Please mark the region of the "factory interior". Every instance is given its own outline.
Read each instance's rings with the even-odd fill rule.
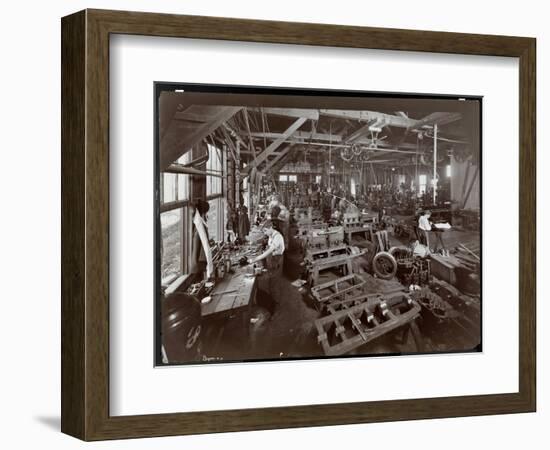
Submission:
[[[158,90],[157,117],[156,239],[157,259],[157,365],[428,353],[481,351],[481,99],[473,98],[365,95],[252,92],[196,92],[169,87]]]

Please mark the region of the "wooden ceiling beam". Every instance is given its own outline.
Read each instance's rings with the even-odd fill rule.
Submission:
[[[319,111],[315,109],[284,108],[249,108],[250,110],[254,110],[259,113],[264,112],[265,114],[269,114],[287,117],[298,118],[304,118],[312,120],[319,120]]]
[[[287,145],[282,151],[277,154],[275,158],[272,159],[267,161],[264,170],[262,170],[262,173],[266,173],[268,171],[282,158],[289,153],[293,146],[294,145]]]
[[[303,131],[298,130],[293,134],[293,138],[311,140],[309,139],[317,140],[338,142],[342,142],[342,135],[331,135],[327,133],[314,133]],[[254,138],[261,139],[265,138],[271,140],[277,139],[283,135],[283,133],[269,132],[251,132],[251,137]]]
[[[183,165],[179,164],[170,164],[166,169],[162,171],[163,173],[182,174],[194,175],[203,176],[207,176],[222,177],[222,174],[213,172],[206,171]]]
[[[243,107],[234,107],[222,106],[212,111],[215,114],[209,116],[208,122],[193,122],[193,126],[189,121],[185,120],[173,119],[166,134],[160,143],[160,170],[162,171],[175,162],[184,154],[200,142],[237,113]]]
[[[459,120],[463,117],[460,113],[434,112],[423,118],[417,121],[416,126],[415,124],[414,129],[419,129],[423,127],[433,127],[436,123],[440,126],[445,125]]]
[[[375,120],[381,122],[386,126],[392,126],[404,128],[411,128],[415,126],[418,121],[413,119],[407,118],[400,115],[394,115],[371,111],[336,110],[334,109],[321,109],[319,111],[320,115],[335,118],[353,120],[359,120],[364,122],[368,122]]]
[[[275,163],[270,167],[270,171],[273,173],[278,173],[280,170],[286,163],[288,159],[292,152],[289,152],[284,155]]]
[[[375,121],[370,121],[370,122],[364,125],[352,133],[344,139],[345,144],[346,143],[353,143],[361,138],[368,133],[369,133],[370,129],[370,128]]]
[[[308,119],[303,117],[301,117],[294,122],[282,135],[282,136],[273,141],[263,152],[259,154],[256,158],[247,168],[247,173],[249,173],[253,166],[254,167],[258,168],[260,164],[261,164],[278,148],[302,126]]]

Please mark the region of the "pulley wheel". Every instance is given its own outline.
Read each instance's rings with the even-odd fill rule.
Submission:
[[[390,253],[386,252],[380,252],[375,255],[372,264],[373,270],[377,277],[387,280],[392,279],[395,275],[397,271],[397,263],[394,257]]]

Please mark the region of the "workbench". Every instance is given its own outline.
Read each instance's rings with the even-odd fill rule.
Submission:
[[[257,288],[256,277],[247,274],[245,268],[238,268],[234,273],[226,274],[222,280],[218,281],[210,293],[211,300],[207,303],[201,303],[201,310],[203,330],[202,340],[204,356],[208,358],[212,357],[218,360],[225,359],[229,360],[238,359],[242,352],[241,344],[249,340],[250,336],[249,331],[252,307],[256,302],[256,292]]]
[[[230,316],[234,313],[249,309],[254,300],[256,283],[256,277],[247,275],[244,270],[232,274],[228,274],[214,286],[210,294],[211,301],[202,305],[202,318],[225,316]]]
[[[261,251],[261,245],[249,245],[225,246],[218,255],[215,274],[222,278],[216,278],[213,286],[209,287],[203,286],[200,292],[195,294],[201,301],[201,312],[203,333],[201,337],[204,356],[225,359],[230,359],[238,356],[241,343],[249,338],[249,328],[252,308],[256,301],[257,282],[255,276],[249,273],[249,267],[239,267],[239,260],[244,257],[253,257]],[[202,302],[206,297],[210,297],[210,301]],[[230,267],[228,271],[228,262]]]

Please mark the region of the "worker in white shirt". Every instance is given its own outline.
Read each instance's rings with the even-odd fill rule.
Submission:
[[[431,211],[427,210],[422,213],[419,218],[418,227],[420,231],[420,237],[425,240],[425,244],[429,250],[430,249],[429,242],[429,233],[432,227],[430,220],[431,215]]]
[[[271,220],[267,220],[262,228],[268,239],[267,249],[257,257],[249,259],[248,264],[254,264],[264,260],[267,271],[265,275],[267,285],[264,290],[271,296],[271,300],[270,305],[266,305],[273,316],[280,299],[280,291],[283,263],[283,257],[285,250],[285,244],[284,239],[281,233],[273,228],[273,224]]]

